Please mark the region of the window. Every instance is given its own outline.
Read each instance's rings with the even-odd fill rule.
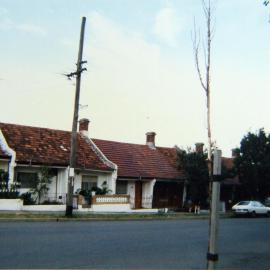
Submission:
[[[37,173],[23,172],[18,172],[17,175],[17,182],[21,183],[20,188],[34,188],[36,184],[37,178],[38,177]]]
[[[261,203],[257,202],[253,202],[252,206],[255,207],[261,207],[263,205]]]
[[[250,202],[248,201],[242,201],[237,204],[240,206],[244,206],[249,205]]]
[[[120,194],[124,195],[127,194],[127,183],[129,182],[125,181],[117,181],[116,184],[116,194],[117,194],[121,195]]]
[[[94,187],[97,187],[97,176],[91,176],[83,175],[82,178],[82,184],[81,189],[84,190],[90,190]]]

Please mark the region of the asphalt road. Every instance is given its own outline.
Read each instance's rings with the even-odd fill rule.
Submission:
[[[151,269],[155,268],[170,269],[201,269],[206,267],[206,257],[208,233],[208,220],[176,220],[172,221],[150,221],[72,222],[0,222],[0,268],[103,268],[134,269],[138,268]],[[220,252],[219,269],[269,269],[270,263],[270,218],[246,219],[225,219],[220,221],[220,236],[219,241]]]

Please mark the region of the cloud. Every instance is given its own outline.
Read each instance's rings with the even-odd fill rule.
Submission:
[[[14,25],[14,23],[8,18],[3,18],[0,22],[0,30],[10,30]]]
[[[126,89],[135,88],[136,83],[142,82],[146,84],[155,83],[156,78],[152,75],[159,71],[158,70],[160,66],[160,47],[156,44],[145,41],[141,36],[132,32],[117,24],[98,13],[95,12],[90,15],[91,34],[90,32],[91,39],[90,40],[91,48],[89,48],[90,57],[97,68],[103,69],[103,71],[115,84],[119,84],[120,81],[122,85],[119,89],[126,88]]]
[[[2,16],[8,14],[8,10],[5,8],[4,7],[0,7],[0,16]]]
[[[166,131],[174,129],[177,122],[195,129],[201,127],[195,123],[190,123],[186,115],[190,115],[191,103],[196,104],[193,106],[199,107],[194,100],[186,97],[184,89],[189,89],[188,82],[190,77],[188,73],[189,67],[183,64],[185,60],[180,60],[162,53],[160,44],[148,40],[141,34],[136,33],[124,26],[118,24],[97,12],[93,12],[87,17],[90,21],[85,41],[85,58],[88,62],[88,71],[84,75],[84,91],[81,99],[89,103],[89,113],[95,124],[100,125],[100,134],[96,133],[92,137],[102,137],[110,131],[110,139],[129,141],[136,141],[141,134],[144,140],[145,131],[154,130],[161,135],[159,139],[165,141]],[[180,135],[185,143],[183,131],[177,130],[168,136],[175,136],[172,140],[176,143]],[[117,127],[125,127],[129,123],[128,128],[122,130],[121,139]],[[107,121],[106,118],[110,118],[113,114],[114,121]],[[179,102],[184,100],[181,104],[179,110]],[[149,25],[150,30],[154,26]]]
[[[19,23],[15,22],[12,20],[7,16],[4,16],[8,13],[6,12],[1,20],[0,21],[0,30],[6,31],[13,30],[14,30],[26,33],[31,34],[42,36],[46,36],[47,35],[47,31],[43,28],[40,26],[36,25],[32,23]],[[0,7],[0,16],[2,11]]]
[[[76,41],[69,39],[71,38],[63,38],[58,41],[63,45],[63,46],[71,48],[75,48],[77,47],[77,43],[74,42]]]
[[[176,46],[177,42],[177,38],[182,28],[182,24],[181,20],[177,17],[175,10],[171,7],[165,7],[158,12],[155,19],[154,32],[159,39],[170,46]]]
[[[39,26],[32,24],[17,24],[19,25],[15,25],[15,27],[13,27],[22,32],[34,34],[42,36],[46,36],[47,35],[47,31],[43,28]]]

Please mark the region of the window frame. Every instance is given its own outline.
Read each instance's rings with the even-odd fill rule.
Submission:
[[[17,171],[16,174],[16,182],[19,183],[20,183],[20,188],[23,189],[31,189],[35,188],[37,179],[38,177],[38,172],[28,171]],[[23,179],[20,179],[22,175],[34,175],[34,176],[32,180],[27,182],[23,181],[21,180]]]
[[[87,190],[91,191],[93,187],[98,187],[98,176],[94,175],[82,175],[81,184],[81,190]],[[83,189],[83,184],[87,184],[88,187],[85,189],[84,187]],[[89,188],[90,185],[91,188]],[[87,178],[89,179],[86,179]],[[85,181],[86,180],[88,181]]]
[[[128,181],[126,180],[117,180],[116,183],[116,194],[119,195],[128,195]],[[119,192],[119,186],[120,182],[121,184],[125,184],[125,193],[123,192]],[[120,189],[124,187],[122,185],[122,187]]]

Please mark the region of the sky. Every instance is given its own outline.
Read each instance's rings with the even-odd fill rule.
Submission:
[[[80,111],[80,118],[87,118],[91,121],[89,129],[90,137],[125,142],[145,144],[145,132],[156,131],[156,145],[171,147],[177,145],[182,148],[193,147],[195,143],[200,142],[207,144],[206,98],[198,79],[195,66],[192,39],[193,24],[195,19],[202,46],[205,42],[205,24],[201,1],[197,0],[50,0],[43,1],[29,0],[0,0],[0,105],[0,121],[10,123],[67,130],[71,130],[72,124],[75,90],[75,81],[70,81],[62,74],[75,71],[78,51],[81,17],[86,16],[86,24],[83,59],[88,61],[87,70],[82,76],[80,104],[84,105]],[[237,147],[245,134],[265,128],[266,133],[270,131],[269,81],[270,53],[270,7],[265,7],[262,0],[217,0],[215,4],[211,75],[212,129],[213,139],[226,157],[231,155],[231,149]],[[200,58],[202,71],[204,67],[203,45]]]

